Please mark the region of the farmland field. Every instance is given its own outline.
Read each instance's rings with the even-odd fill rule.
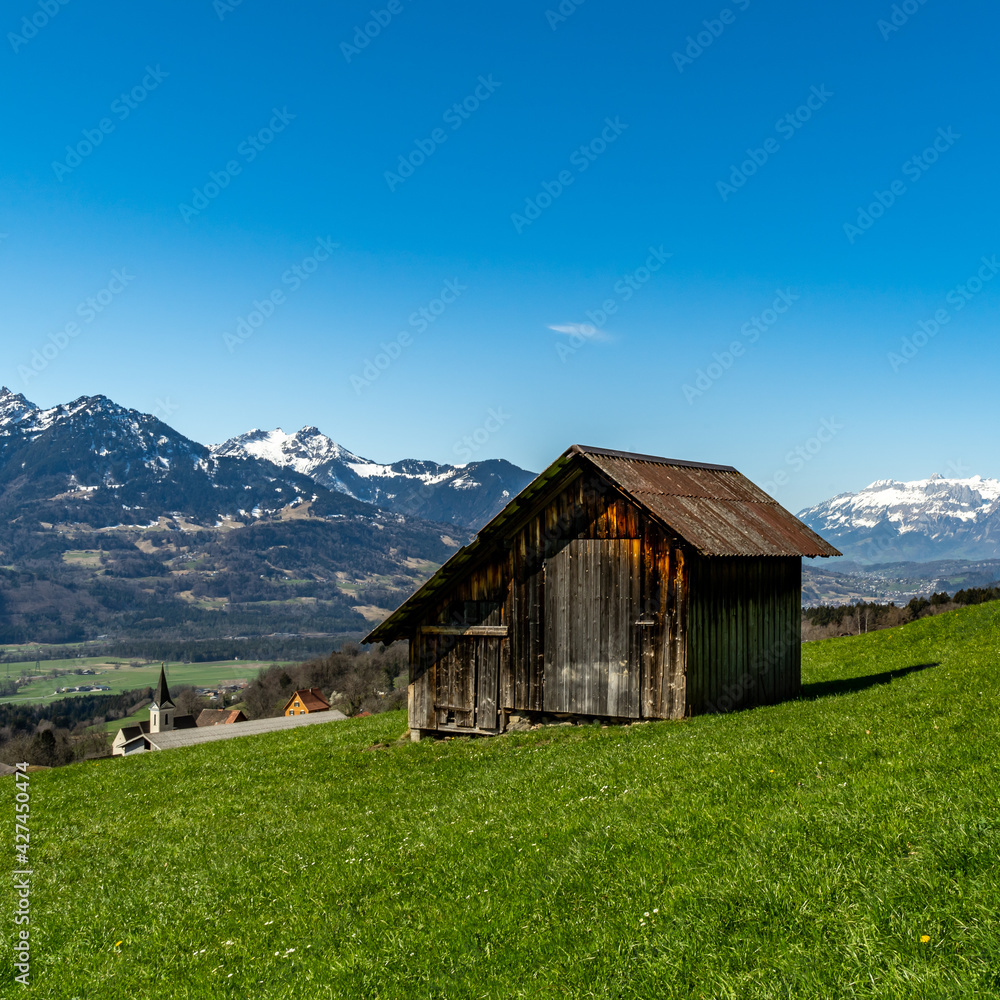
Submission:
[[[396,713],[122,760],[89,762],[32,775],[32,994],[51,998],[216,997],[293,998],[754,998],[988,998],[1000,995],[1000,809],[1000,664],[1000,604],[992,603],[920,620],[903,628],[806,645],[803,697],[797,702],[735,714],[620,727],[549,727],[488,740],[404,741],[405,715]],[[4,816],[13,816],[13,781],[2,787]],[[8,879],[1,902],[9,913],[15,901]],[[6,949],[0,970],[10,982],[12,957]]]
[[[22,670],[33,680],[18,689],[17,695],[0,699],[1,702],[43,703],[75,695],[53,693],[57,687],[72,687],[89,684],[109,686],[111,693],[156,685],[160,670],[160,662],[129,667],[129,661],[94,657],[63,660],[42,661],[41,671],[50,674],[53,670],[68,671],[85,668],[96,670],[94,675],[81,675],[67,672],[58,677],[36,677],[35,662],[0,664],[0,678],[11,677],[18,677]],[[272,666],[272,662],[230,660],[204,663],[166,663],[168,682],[172,689],[183,685],[206,686],[231,684],[238,680],[251,681],[260,670]]]

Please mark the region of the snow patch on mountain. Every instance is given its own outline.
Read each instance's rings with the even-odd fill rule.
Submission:
[[[222,444],[209,446],[214,455],[239,458],[253,456],[316,478],[323,484],[362,499],[368,499],[344,483],[344,470],[363,480],[381,480],[406,479],[431,486],[451,481],[452,486],[459,489],[475,488],[483,485],[462,474],[467,465],[440,465],[430,462],[405,460],[392,464],[380,463],[355,455],[313,427],[305,427],[295,434],[287,434],[280,428],[270,431],[256,429],[228,440]]]
[[[0,427],[18,422],[26,415],[38,410],[37,405],[29,401],[21,394],[15,393],[4,385],[0,390]]]

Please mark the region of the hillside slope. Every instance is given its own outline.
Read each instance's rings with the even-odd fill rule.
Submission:
[[[803,700],[751,712],[621,728],[555,727],[480,741],[398,742],[406,721],[396,714],[133,759],[82,764],[32,777],[34,990],[47,997],[449,997],[785,998],[989,997],[1000,991],[1000,940],[996,935],[1000,706],[996,644],[1000,605],[994,603],[919,621],[900,629],[806,645]],[[8,879],[1,900],[10,913],[15,899]]]

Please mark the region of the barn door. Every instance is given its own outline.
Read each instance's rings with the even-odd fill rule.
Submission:
[[[544,709],[550,712],[636,718],[640,715],[641,629],[636,620],[641,610],[641,548],[639,539],[575,539],[545,563]]]
[[[460,635],[439,635],[434,637],[436,645],[434,688],[434,711],[437,728],[451,728],[492,731],[498,728],[497,704],[498,700],[499,668],[503,638],[490,636]]]

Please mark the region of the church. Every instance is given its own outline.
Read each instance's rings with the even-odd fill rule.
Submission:
[[[152,749],[148,736],[180,730],[196,728],[196,719],[188,714],[177,715],[175,705],[171,698],[166,679],[164,667],[161,663],[161,673],[149,712],[149,720],[125,727],[120,730],[112,744],[112,754],[124,756]]]

